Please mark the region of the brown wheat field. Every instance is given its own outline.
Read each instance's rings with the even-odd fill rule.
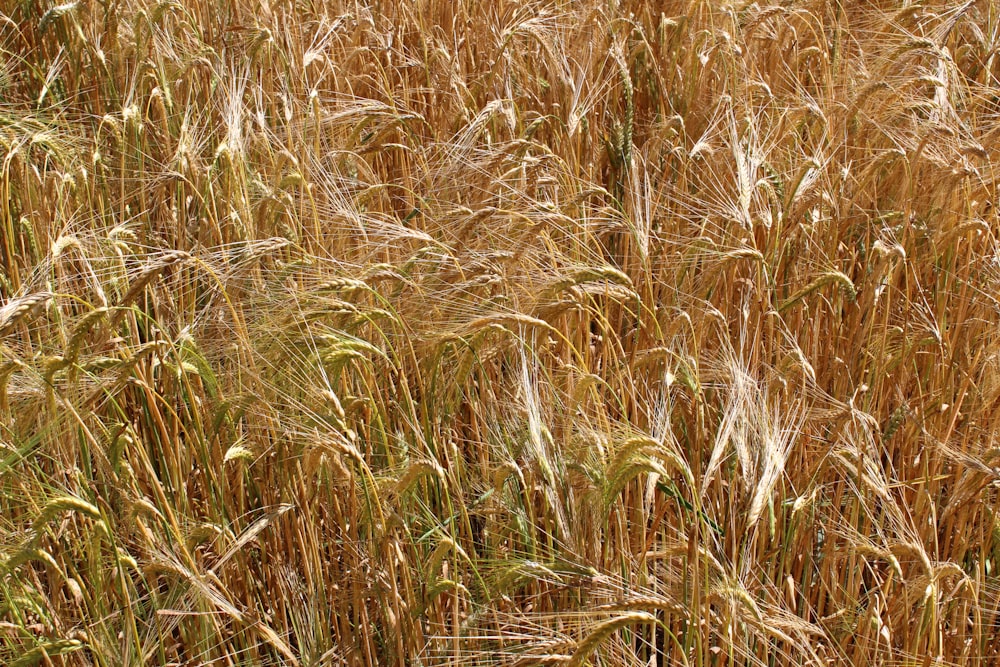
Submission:
[[[842,0],[488,0],[164,0],[0,0],[0,665],[188,665],[593,667],[1000,664],[1000,4],[993,0],[886,2]]]

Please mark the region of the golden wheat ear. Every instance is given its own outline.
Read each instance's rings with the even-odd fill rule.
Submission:
[[[997,505],[1000,422],[1000,274],[996,180],[1000,13],[990,2],[709,2],[698,0],[295,1],[44,2],[0,5],[0,665],[242,665],[488,667],[519,665],[629,666],[992,665],[1000,654]]]

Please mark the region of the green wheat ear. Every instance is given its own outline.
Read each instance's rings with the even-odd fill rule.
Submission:
[[[857,296],[856,288],[850,278],[843,273],[838,271],[828,271],[819,276],[803,288],[784,301],[778,308],[778,312],[781,313],[800,302],[808,296],[829,284],[836,284],[840,286],[849,301],[853,301]]]

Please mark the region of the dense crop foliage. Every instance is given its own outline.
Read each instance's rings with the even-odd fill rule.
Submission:
[[[1000,222],[997,215],[1000,103],[1000,8],[988,0],[893,3],[803,0],[774,3],[468,0],[295,1],[0,0],[0,663],[19,665],[734,665],[982,665],[1000,656],[1000,440]]]

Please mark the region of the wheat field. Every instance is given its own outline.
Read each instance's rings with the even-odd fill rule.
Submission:
[[[1000,3],[985,1],[468,0],[164,0],[0,0],[0,665],[603,666],[1000,665],[1000,219]]]

